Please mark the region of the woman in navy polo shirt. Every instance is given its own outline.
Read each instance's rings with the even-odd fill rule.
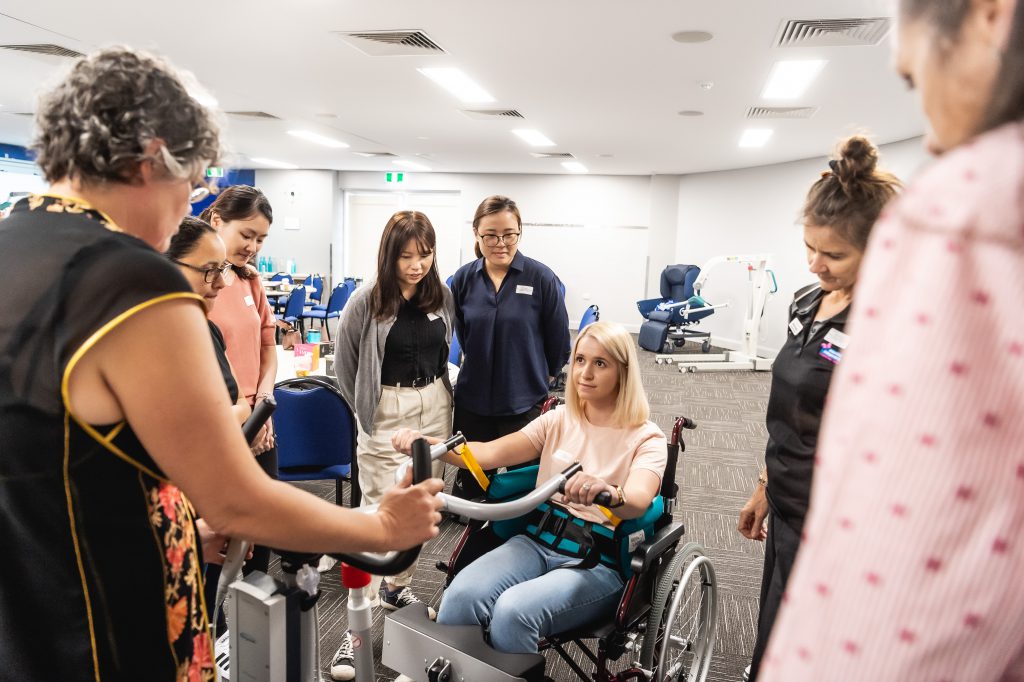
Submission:
[[[570,349],[568,320],[560,281],[550,268],[518,251],[518,246],[522,233],[522,219],[513,199],[501,196],[490,196],[477,207],[473,222],[477,260],[462,266],[453,277],[451,286],[456,308],[456,330],[463,349],[464,359],[455,390],[454,429],[462,432],[472,441],[489,441],[517,431],[539,415],[541,405],[547,396],[550,379],[558,374],[568,360]],[[460,471],[453,493],[462,497],[477,497],[482,491],[468,472]]]

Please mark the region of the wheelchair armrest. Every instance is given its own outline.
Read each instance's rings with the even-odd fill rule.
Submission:
[[[663,555],[680,540],[685,533],[685,528],[683,524],[678,522],[672,522],[658,531],[653,539],[640,545],[632,555],[631,566],[632,571],[637,574],[646,573],[659,559]]]

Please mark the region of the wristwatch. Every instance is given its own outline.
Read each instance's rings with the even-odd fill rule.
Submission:
[[[623,490],[621,486],[615,485],[613,489],[618,498],[611,504],[609,508],[617,508],[622,506],[626,504],[626,499]]]
[[[766,472],[761,472],[758,477],[757,481],[759,485],[766,487],[768,482]]]

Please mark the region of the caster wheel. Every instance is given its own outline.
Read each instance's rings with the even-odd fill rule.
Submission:
[[[687,373],[695,373],[697,372],[697,368],[694,364],[686,368]]]
[[[709,353],[711,349],[711,345],[709,341],[705,340],[701,345],[701,349],[703,353]]]
[[[661,359],[656,359],[656,363],[657,365],[661,365],[663,364],[663,360]]]

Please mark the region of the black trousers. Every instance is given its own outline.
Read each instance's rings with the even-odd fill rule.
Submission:
[[[756,642],[752,659],[750,681],[755,681],[767,646],[795,560],[800,544],[800,531],[793,528],[774,514],[768,514],[768,531],[765,543],[765,557],[760,598],[760,609]]]
[[[460,431],[471,441],[488,442],[520,430],[539,416],[545,399],[522,414],[503,416],[489,416],[473,413],[456,403],[454,408],[453,427],[456,432]],[[482,497],[484,492],[470,472],[464,469],[458,470],[452,492],[454,496],[464,499],[472,499]],[[495,469],[484,472],[489,476],[494,475]]]

